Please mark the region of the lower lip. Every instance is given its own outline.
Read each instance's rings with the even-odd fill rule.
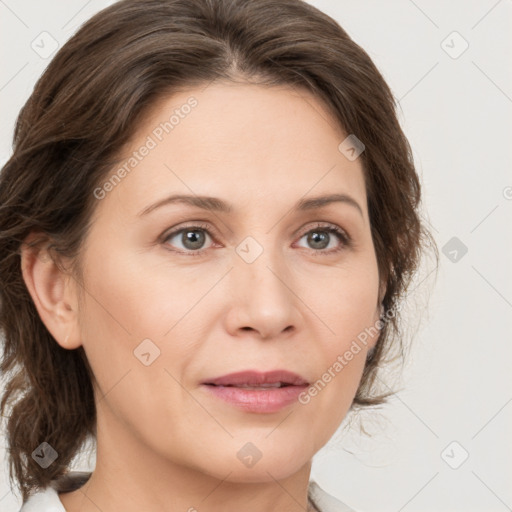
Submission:
[[[298,397],[308,386],[306,385],[292,385],[279,388],[270,388],[258,390],[253,390],[236,387],[204,385],[202,387],[217,397],[247,412],[264,413],[271,413],[276,412],[289,405],[297,401]]]

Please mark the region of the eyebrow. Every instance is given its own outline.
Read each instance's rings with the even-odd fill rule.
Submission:
[[[191,205],[208,211],[226,213],[232,213],[234,209],[232,205],[218,198],[207,196],[177,194],[166,197],[147,207],[140,212],[137,216],[144,216],[157,209],[165,205],[176,203]],[[333,203],[344,203],[356,208],[364,218],[362,209],[357,201],[347,194],[330,194],[301,200],[297,202],[293,209],[295,211],[306,211],[315,209],[319,209]]]

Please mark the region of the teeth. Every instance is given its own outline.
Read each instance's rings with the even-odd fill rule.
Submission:
[[[280,383],[275,383],[273,384],[262,384],[258,386],[241,385],[235,386],[237,387],[247,389],[256,389],[273,388],[277,388],[282,387],[282,384]]]

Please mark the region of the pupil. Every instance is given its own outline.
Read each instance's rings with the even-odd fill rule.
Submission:
[[[310,241],[312,241],[313,245],[317,244],[319,238],[320,246],[321,247],[314,247],[317,248],[325,248],[328,244],[327,238],[328,238],[326,233],[324,232],[312,232],[310,237]]]
[[[203,245],[204,241],[204,234],[197,230],[192,230],[184,233],[185,237],[184,244],[187,247],[191,249],[198,249]],[[192,244],[191,245],[186,244]]]

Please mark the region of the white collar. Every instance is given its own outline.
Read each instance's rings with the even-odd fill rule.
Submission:
[[[55,483],[33,494],[29,498],[23,505],[19,512],[67,512],[61,502]],[[318,485],[316,481],[310,480],[308,493],[320,512],[356,512],[356,511],[326,492]],[[68,475],[72,480],[74,471]]]

